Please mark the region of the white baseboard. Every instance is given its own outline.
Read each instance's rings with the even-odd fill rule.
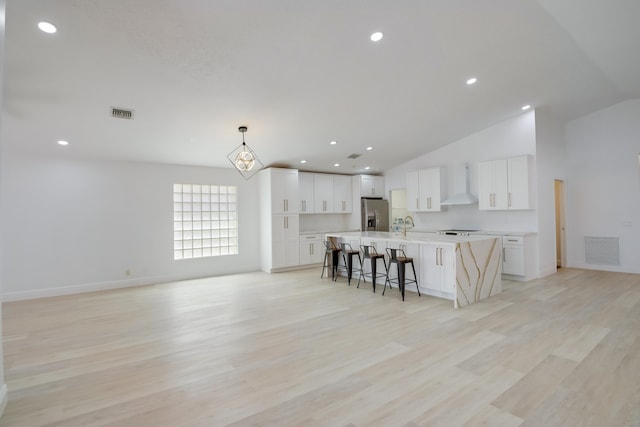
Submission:
[[[68,295],[90,292],[157,284],[177,281],[192,280],[216,276],[216,274],[210,274],[203,276],[150,276],[125,280],[116,281],[100,282],[84,284],[25,291],[11,292],[2,294],[2,301],[7,302]],[[257,271],[257,266],[242,271],[225,273],[223,274],[239,274]]]
[[[7,385],[3,383],[0,389],[0,416],[1,418],[3,414],[8,402],[8,392]]]
[[[67,295],[89,292],[130,287],[146,285],[154,283],[161,283],[171,280],[167,278],[157,277],[147,277],[118,281],[103,282],[75,285],[35,290],[4,293],[1,300],[6,302]]]

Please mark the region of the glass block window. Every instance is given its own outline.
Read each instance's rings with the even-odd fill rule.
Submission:
[[[174,260],[238,254],[238,237],[237,186],[189,184],[173,184],[174,244]]]

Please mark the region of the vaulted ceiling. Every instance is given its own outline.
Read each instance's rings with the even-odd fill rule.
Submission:
[[[231,167],[225,156],[243,140],[237,126],[248,125],[246,140],[265,164],[339,173],[379,172],[518,114],[526,103],[566,121],[626,99],[640,97],[640,24],[640,0],[320,0],[7,0],[3,132],[4,148],[43,154],[223,167]],[[110,116],[111,107],[135,109],[133,120],[117,119]],[[39,21],[53,22],[59,31],[47,35],[36,28]],[[372,42],[369,37],[376,30],[384,33],[382,41]],[[475,76],[479,81],[470,87],[464,82]],[[62,138],[71,144],[62,148],[55,143]]]

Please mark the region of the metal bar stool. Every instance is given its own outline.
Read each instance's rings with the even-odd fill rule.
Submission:
[[[368,245],[360,245],[361,250],[363,255],[363,260],[361,264],[360,275],[358,281],[358,289],[359,287],[361,277],[366,284],[366,278],[367,276],[371,277],[372,281],[373,291],[375,294],[376,284],[376,279],[379,277],[386,279],[388,272],[387,264],[383,254],[377,252],[374,246]],[[384,264],[385,269],[385,273],[377,273],[377,260],[382,260]],[[364,273],[364,264],[367,259],[370,261],[371,273]]]
[[[401,292],[403,301],[404,301],[405,291],[405,283],[415,283],[419,296],[421,296],[418,284],[414,265],[413,258],[407,257],[403,249],[387,248],[386,251],[389,258],[389,264],[385,281],[385,286],[383,290],[383,296],[388,282],[391,289],[391,283],[397,283]],[[410,262],[414,278],[412,279],[406,279],[405,274],[406,273],[405,268]],[[395,262],[397,269],[397,279],[391,279],[389,276],[389,271],[391,271],[391,267]]]
[[[322,270],[321,277],[322,278],[326,270],[328,275],[328,269],[330,265],[332,273],[331,276],[334,281],[337,274],[338,263],[339,261],[339,256],[341,249],[336,246],[332,240],[328,239],[322,242],[325,248],[325,253],[323,266]]]
[[[340,243],[340,250],[342,254],[342,258],[344,263],[342,266],[338,264],[338,269],[346,270],[348,279],[348,283],[350,286],[350,281],[352,277],[353,269],[353,257],[357,255],[360,265],[363,263],[360,257],[360,251],[352,249],[351,245],[348,243]],[[334,280],[337,280],[337,274]]]

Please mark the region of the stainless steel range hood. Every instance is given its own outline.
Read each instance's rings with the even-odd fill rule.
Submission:
[[[454,180],[454,194],[441,203],[441,205],[449,206],[454,205],[469,205],[478,203],[478,199],[470,191],[470,179],[469,164],[464,164],[457,167],[454,172],[455,173]]]

